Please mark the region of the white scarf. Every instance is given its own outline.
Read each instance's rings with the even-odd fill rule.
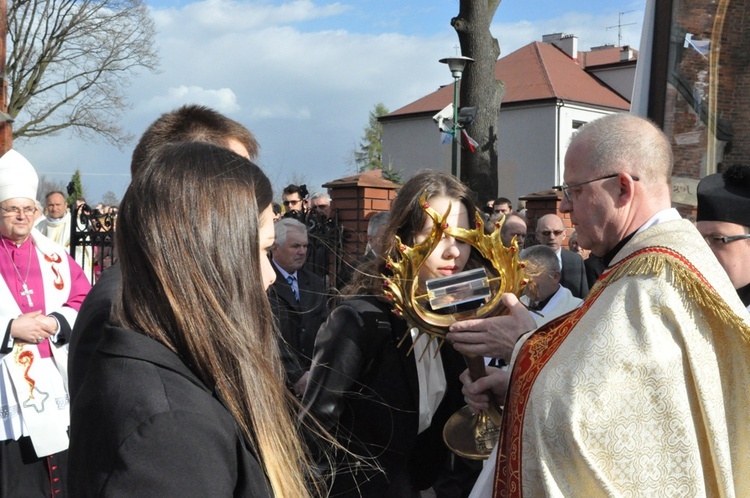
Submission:
[[[68,448],[69,402],[67,383],[67,345],[58,345],[51,339],[50,346],[52,357],[41,357],[38,345],[17,342],[9,354],[0,356],[0,422],[0,440],[18,439],[22,436],[30,436],[37,456],[42,457],[62,451]],[[72,285],[68,258],[60,246],[43,236],[36,230],[32,230],[32,237],[42,273],[46,311],[54,310],[62,314],[72,327],[77,314],[73,309],[61,307],[69,297]],[[20,315],[21,311],[4,280],[0,279],[0,315],[2,323]]]

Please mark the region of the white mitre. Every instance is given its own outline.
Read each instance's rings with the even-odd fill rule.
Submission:
[[[38,184],[38,177],[34,168],[28,160],[16,151],[11,149],[4,154],[0,159],[0,202],[13,198],[26,198],[34,200],[36,196]]]

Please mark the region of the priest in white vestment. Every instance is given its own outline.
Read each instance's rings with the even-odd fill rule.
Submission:
[[[745,496],[750,488],[750,317],[727,276],[694,226],[670,207],[672,154],[668,139],[654,124],[632,115],[616,113],[584,125],[573,138],[566,155],[561,211],[570,214],[582,244],[604,260],[607,267],[580,308],[539,328],[523,344],[513,366],[499,442],[494,489],[475,490],[475,496],[648,496]],[[511,295],[505,295],[510,315],[453,325],[448,338],[460,352],[485,352],[489,343],[510,343],[535,326],[531,314]],[[481,341],[480,330],[496,339]],[[510,354],[507,347],[492,354]],[[491,379],[479,387],[492,387]]]
[[[556,252],[547,245],[535,245],[522,250],[518,258],[526,262],[527,276],[530,280],[524,291],[524,295],[520,297],[520,302],[532,312],[536,326],[540,327],[550,321],[570,312],[580,306],[583,300],[574,296],[570,290],[560,284],[561,265]],[[497,453],[496,448],[485,463],[475,485],[478,490],[491,490],[493,485]],[[506,374],[496,373],[496,375],[509,375],[518,352],[525,341],[534,331],[530,331],[519,339],[516,344],[508,366],[501,368]],[[505,397],[506,392],[494,392],[500,403]],[[477,410],[486,408],[472,407]]]
[[[47,214],[36,223],[36,228],[45,236],[64,247],[65,251],[70,253],[71,235],[71,214],[68,209],[66,198],[62,192],[58,191],[51,191],[46,196],[46,204]],[[92,268],[93,260],[91,246],[81,246],[76,248],[76,253],[75,260],[84,270],[91,283],[93,280]]]
[[[11,150],[0,157],[0,296],[0,432],[0,496],[49,497],[65,497],[65,479],[68,442],[69,402],[67,383],[67,343],[79,309],[90,286],[81,269],[61,247],[33,228],[37,175],[30,163],[18,152]]]

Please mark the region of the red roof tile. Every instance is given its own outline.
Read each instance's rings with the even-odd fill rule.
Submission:
[[[498,60],[495,67],[495,77],[504,81],[506,89],[503,104],[555,99],[626,110],[630,108],[629,103],[612,90],[582,69],[580,65],[555,46],[541,42],[533,42]],[[446,86],[387,115],[386,118],[419,113],[436,112],[452,102],[453,96],[452,84]]]

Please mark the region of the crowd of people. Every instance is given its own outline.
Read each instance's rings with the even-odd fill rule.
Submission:
[[[1,403],[0,496],[268,496],[417,497],[429,487],[436,498],[507,496],[740,496],[750,488],[750,312],[750,167],[734,166],[700,181],[696,227],[670,206],[670,181],[673,158],[668,140],[652,122],[626,113],[603,117],[578,129],[567,151],[560,210],[575,226],[572,234],[556,212],[535,219],[532,232],[525,212],[501,197],[479,208],[471,191],[453,176],[425,169],[405,182],[389,210],[370,217],[366,252],[353,261],[344,281],[327,280],[318,270],[327,262],[310,254],[311,241],[335,225],[336,209],[327,193],[310,194],[304,185],[288,185],[275,206],[270,180],[255,163],[259,144],[244,126],[210,109],[192,104],[160,116],[144,133],[132,154],[132,180],[119,207],[116,239],[119,261],[103,272],[93,288],[54,230],[71,219],[60,191],[47,194],[45,220],[35,230],[37,175],[32,165],[14,149],[0,157],[0,295],[0,397]],[[435,341],[393,310],[382,282],[408,253],[404,248],[430,246],[414,280],[414,295],[426,295],[428,279],[453,276],[486,263],[477,247],[447,228],[473,230],[476,213],[485,215],[485,231],[499,230],[503,246],[518,245],[529,281],[522,296],[503,294],[507,315],[456,321],[448,328],[446,342]],[[467,402],[474,414],[504,404],[499,440],[483,467],[452,455],[441,437],[447,419]],[[466,367],[465,357],[484,357],[488,375],[474,378]],[[438,228],[426,208],[446,217]],[[328,288],[340,286],[336,301]]]

